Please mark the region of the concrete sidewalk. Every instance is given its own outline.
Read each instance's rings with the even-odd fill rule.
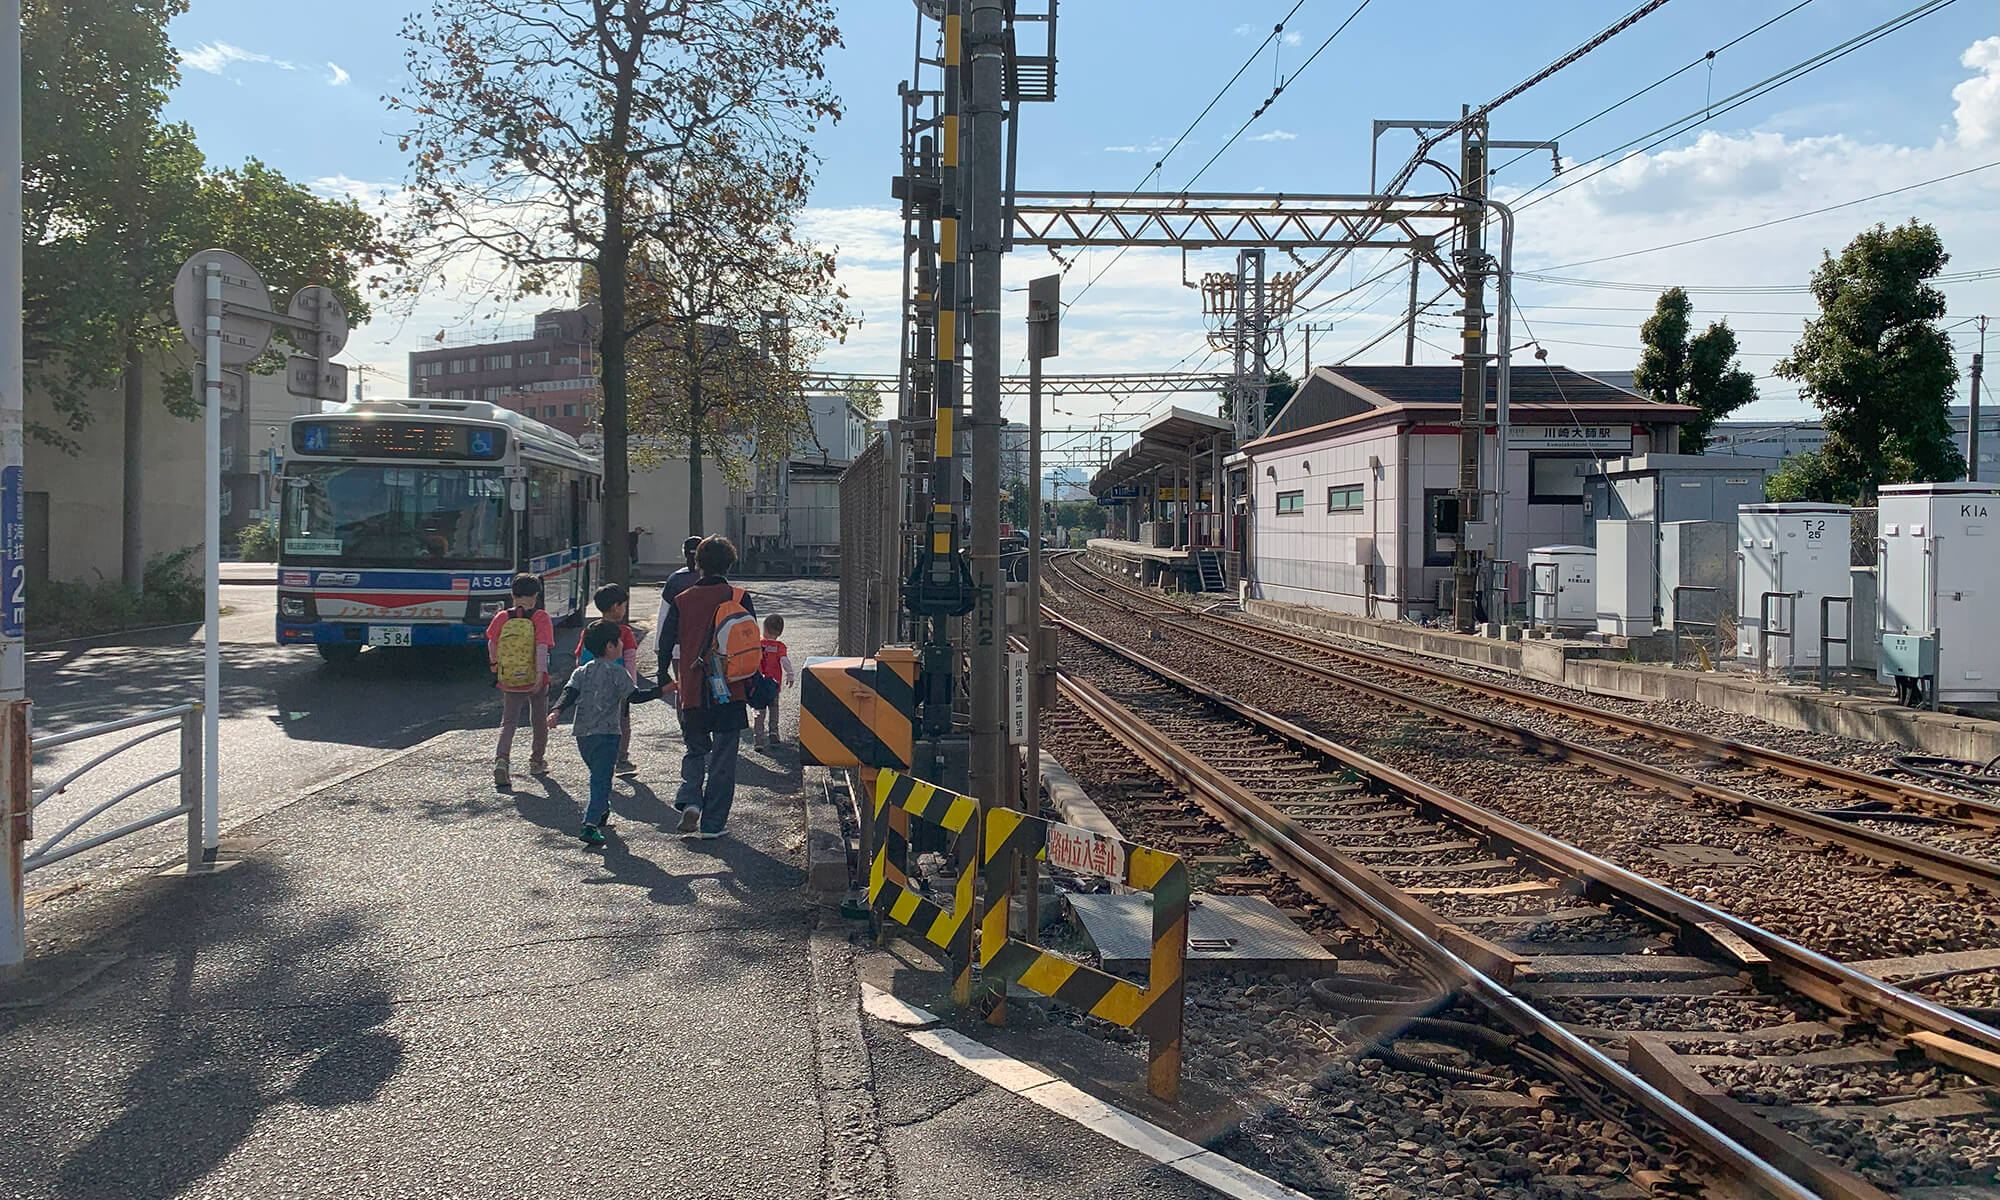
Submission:
[[[206,878],[122,870],[40,903],[29,916],[30,965],[0,991],[0,1124],[9,1130],[0,1194],[30,1198],[303,1197],[739,1197],[1206,1196],[1215,1194],[931,1055],[912,1052],[861,1019],[852,926],[807,901],[803,865],[803,775],[794,758],[745,753],[730,838],[698,844],[673,836],[670,784],[681,745],[658,704],[635,709],[642,779],[618,789],[614,838],[597,852],[576,841],[586,779],[567,727],[550,739],[555,775],[492,790],[490,730],[451,732],[230,832],[231,868]],[[803,611],[805,596],[790,599],[795,651],[830,640],[832,613]]]

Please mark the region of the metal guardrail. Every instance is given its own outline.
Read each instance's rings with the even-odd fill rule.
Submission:
[[[1788,684],[1793,681],[1798,648],[1793,633],[1796,627],[1797,603],[1803,592],[1770,591],[1761,594],[1759,604],[1759,624],[1757,632],[1757,658],[1760,677],[1768,678],[1770,671],[1768,644],[1772,639],[1782,639],[1786,645],[1785,679]],[[1773,629],[1773,599],[1781,601],[1780,610],[1790,614],[1782,629]],[[1782,602],[1790,602],[1790,609],[1784,609]]]
[[[31,751],[42,751],[131,730],[145,730],[84,762],[32,797],[34,810],[63,792],[96,767],[137,746],[177,730],[180,734],[179,763],[175,768],[155,774],[98,803],[37,846],[23,861],[24,872],[31,872],[125,836],[181,816],[187,817],[187,862],[190,870],[200,869],[205,860],[203,810],[202,704],[190,703],[86,727],[45,738],[31,738]],[[179,778],[179,804],[67,845],[68,839],[93,820],[146,789]]]
[[[1671,631],[1672,647],[1672,661],[1675,667],[1680,667],[1680,643],[1684,628],[1691,635],[1700,635],[1704,630],[1713,638],[1713,657],[1707,669],[1713,669],[1722,661],[1721,636],[1721,589],[1715,586],[1681,584],[1671,588],[1670,601],[1673,607],[1673,618]],[[1707,593],[1711,597],[1714,620],[1700,621],[1684,617],[1683,593]]]
[[[1836,596],[1821,596],[1820,601],[1820,651],[1818,668],[1819,688],[1822,692],[1830,690],[1830,672],[1831,646],[1841,646],[1844,661],[1842,668],[1843,693],[1852,694],[1852,606],[1850,597]],[[1844,623],[1849,635],[1837,638],[1830,635],[1831,623],[1831,606],[1837,602],[1843,606]]]

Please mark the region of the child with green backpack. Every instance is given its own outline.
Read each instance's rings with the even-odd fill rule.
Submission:
[[[485,631],[490,666],[504,699],[503,719],[496,750],[494,777],[495,790],[506,791],[511,787],[510,762],[513,737],[525,713],[531,726],[530,774],[546,774],[548,662],[555,643],[553,623],[541,606],[542,582],[536,575],[518,573],[511,584],[512,605],[496,614]]]

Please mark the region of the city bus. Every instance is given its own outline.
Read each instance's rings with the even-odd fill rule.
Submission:
[[[293,418],[281,482],[276,638],[279,645],[312,646],[331,663],[351,662],[365,647],[481,646],[488,621],[508,603],[514,573],[528,571],[543,579],[545,606],[558,624],[581,616],[601,575],[601,461],[573,437],[491,403],[416,398],[367,400]]]

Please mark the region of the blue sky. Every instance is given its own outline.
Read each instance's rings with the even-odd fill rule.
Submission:
[[[1516,260],[1523,271],[1610,255],[1753,224],[2000,160],[2000,21],[1990,0],[1959,0],[1912,26],[1524,212]],[[1631,6],[1554,0],[1517,5],[1372,2],[1198,182],[1204,191],[1365,191],[1370,119],[1455,116],[1461,102],[1483,102],[1563,53]],[[205,152],[220,162],[255,155],[298,179],[379,198],[405,173],[381,96],[401,86],[404,0],[353,0],[338,8],[197,0],[172,32],[187,61],[169,115],[193,123]],[[1021,135],[1023,188],[1129,190],[1294,1],[1072,0],[1061,12],[1058,102],[1028,107]],[[825,365],[852,370],[893,370],[898,228],[886,194],[896,163],[896,84],[910,72],[915,9],[897,0],[845,4],[845,45],[830,66],[849,115],[817,144],[824,161],[807,226],[840,249],[844,273],[868,321]],[[1822,247],[1836,248],[1865,223],[1919,216],[1940,224],[1958,271],[2000,266],[2000,167],[1874,203],[1699,245],[1558,272],[1597,280],[1744,287],[1802,284]],[[1677,0],[1494,115],[1496,138],[1546,138],[1794,4]],[[1068,294],[1102,274],[1069,318],[1061,370],[1158,369],[1204,362],[1197,295],[1181,288],[1177,254],[1133,252],[1108,269],[1110,255],[1084,255],[1065,282]],[[1562,138],[1564,158],[1582,161],[1899,14],[1917,1],[1818,0],[1614,114]],[[1522,283],[1517,343],[1535,336],[1557,360],[1588,369],[1629,369],[1650,292]],[[1169,160],[1157,185],[1180,189],[1284,76],[1294,71],[1354,8],[1354,0],[1305,0],[1275,50],[1267,50]],[[1706,316],[1732,316],[1751,370],[1763,375],[1790,344],[1810,298],[1795,293],[1697,295]],[[350,355],[384,371],[383,391],[400,388],[404,353],[457,318],[442,306],[357,333]],[[1394,321],[1402,288],[1366,288],[1334,308],[1336,329],[1315,336],[1315,362],[1359,345]],[[1951,286],[1953,318],[2000,309],[2000,279]],[[1509,167],[1496,181],[1503,196],[1544,182],[1548,159],[1537,154]],[[1767,378],[1756,416],[1789,417],[1804,413],[1785,381]],[[1044,251],[1021,251],[1008,261],[1010,288],[1053,267]],[[1369,277],[1376,257],[1358,253],[1332,291]],[[1009,359],[1018,356],[1020,298],[1010,292]],[[1226,254],[1193,260],[1190,271],[1226,269]],[[1398,163],[1409,142],[1390,137],[1383,156]],[[1294,369],[1302,365],[1302,338],[1285,345]]]

